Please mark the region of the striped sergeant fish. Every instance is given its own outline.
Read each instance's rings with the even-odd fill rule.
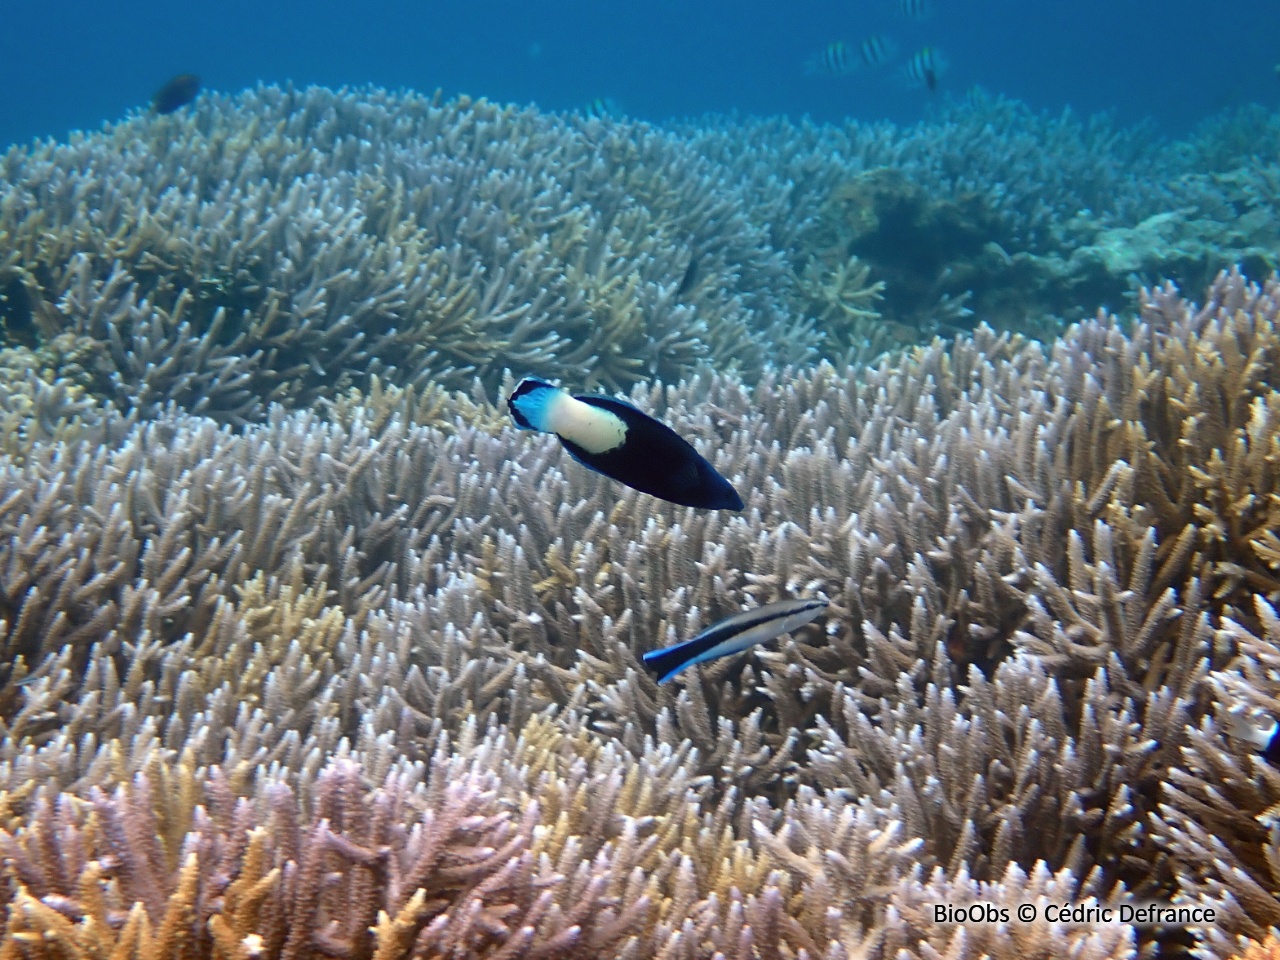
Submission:
[[[666,683],[686,667],[741,651],[795,630],[821,616],[828,606],[828,601],[814,598],[781,601],[735,614],[707,628],[693,638],[670,647],[642,654],[643,663],[656,674],[658,684]]]
[[[889,38],[879,35],[874,35],[864,39],[858,45],[856,53],[843,41],[832,42],[810,57],[806,64],[806,71],[811,74],[822,73],[837,76],[849,74],[861,67],[873,67],[880,66],[893,59],[897,51],[896,44]]]
[[[919,20],[929,19],[933,12],[933,5],[931,0],[896,0],[896,7],[899,14],[910,19]]]
[[[923,47],[912,56],[903,69],[909,85],[915,87],[924,87],[931,91],[937,91],[939,78],[947,67],[947,61],[939,51],[931,47]]]
[[[582,113],[588,120],[615,117],[621,113],[618,102],[610,97],[595,97],[582,108]]]
[[[709,509],[743,510],[745,504],[733,486],[685,440],[666,425],[624,401],[606,396],[575,396],[541,379],[528,377],[521,380],[508,398],[508,408],[517,428],[555,434],[572,457],[586,467],[640,491],[680,505]]]

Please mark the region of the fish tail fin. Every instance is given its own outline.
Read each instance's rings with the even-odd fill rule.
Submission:
[[[518,428],[548,433],[546,426],[547,408],[551,401],[562,392],[559,388],[548,382],[535,377],[526,377],[519,382],[508,398],[507,402],[510,413]]]
[[[644,664],[657,675],[657,683],[663,684],[669,681],[679,672],[696,661],[696,653],[691,648],[691,643],[687,641],[669,647],[644,653],[641,658]]]

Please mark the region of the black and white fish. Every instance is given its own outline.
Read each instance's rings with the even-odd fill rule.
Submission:
[[[508,398],[508,408],[518,428],[556,434],[569,454],[582,465],[642,492],[682,505],[707,509],[743,510],[744,504],[736,490],[689,443],[664,424],[626,402],[607,396],[575,396],[545,381],[530,377],[521,380]]]
[[[595,97],[582,107],[581,111],[587,119],[601,119],[619,116],[621,112],[618,102],[610,97]]]
[[[930,18],[933,13],[933,5],[932,0],[896,0],[895,6],[899,14],[910,19],[920,21]]]
[[[806,64],[806,71],[811,74],[822,73],[837,76],[847,75],[860,68],[880,66],[895,58],[898,46],[889,38],[881,35],[873,35],[864,39],[854,48],[842,41],[832,42],[810,57]]]
[[[837,76],[845,75],[853,69],[854,57],[848,44],[843,41],[835,41],[826,45],[807,59],[805,66],[806,72],[810,74],[827,74]]]
[[[872,35],[862,40],[858,47],[859,58],[863,66],[872,67],[882,66],[892,60],[897,55],[897,45],[889,38],[882,35]]]
[[[828,601],[814,598],[781,601],[735,614],[709,627],[687,641],[642,655],[643,663],[657,674],[658,683],[665,683],[686,667],[735,653],[790,632],[820,617],[828,606]]]
[[[923,47],[912,56],[903,69],[909,86],[924,87],[931,91],[937,91],[939,79],[947,68],[948,64],[944,56],[933,47]]]

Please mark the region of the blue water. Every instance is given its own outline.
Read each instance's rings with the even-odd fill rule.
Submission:
[[[802,64],[813,51],[838,38],[853,43],[874,32],[889,35],[901,48],[901,59],[925,43],[943,51],[951,64],[943,91],[962,92],[975,84],[1055,111],[1066,105],[1085,113],[1113,109],[1123,121],[1151,117],[1170,133],[1182,133],[1205,115],[1246,102],[1280,105],[1280,1],[1242,0],[1218,4],[1180,0],[935,0],[935,14],[924,23],[904,20],[888,0],[781,0],[732,3],[720,0],[380,0],[364,3],[246,0],[109,3],[56,0],[45,3],[7,3],[0,32],[0,145],[95,127],[147,102],[154,89],[175,72],[196,72],[213,88],[232,92],[260,81],[331,85],[368,84],[462,93],[554,109],[578,107],[596,97],[613,97],[627,114],[653,120],[716,111],[912,121],[926,110],[930,96],[907,88],[889,71],[839,78],[806,76]]]

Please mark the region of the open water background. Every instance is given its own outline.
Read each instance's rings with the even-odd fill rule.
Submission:
[[[806,76],[804,59],[834,39],[854,44],[870,34],[888,34],[900,47],[899,63],[923,44],[941,49],[951,64],[940,93],[959,94],[976,85],[1055,111],[1067,105],[1085,114],[1112,109],[1124,122],[1151,117],[1169,134],[1185,133],[1207,114],[1252,101],[1280,107],[1280,0],[934,0],[935,14],[919,23],[900,16],[891,0],[376,0],[359,4],[334,0],[239,0],[114,3],[109,0],[5,0],[0,35],[0,145],[94,128],[148,102],[152,92],[172,74],[195,71],[208,87],[231,92],[261,81],[327,85],[366,84],[460,93],[565,110],[608,96],[627,114],[653,120],[722,111],[909,122],[924,115],[932,98],[925,91],[906,89],[892,69],[843,77]]]

